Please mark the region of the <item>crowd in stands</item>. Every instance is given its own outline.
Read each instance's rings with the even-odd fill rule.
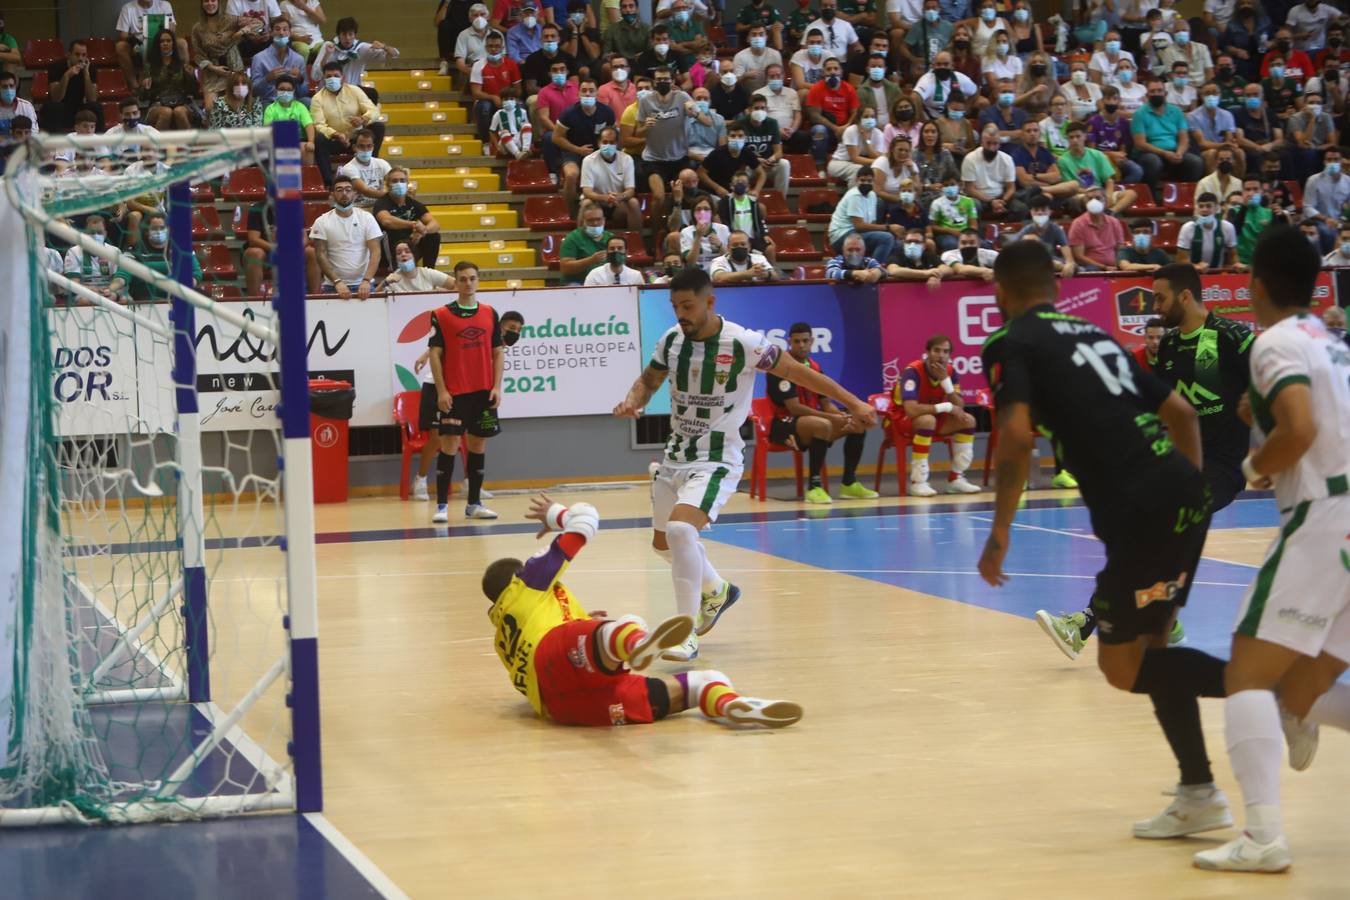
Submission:
[[[1079,5],[1076,21],[1037,21],[1028,0],[886,0],[802,0],[788,16],[770,0],[755,0],[726,22],[716,1],[660,0],[646,22],[634,0],[498,0],[488,4],[443,1],[435,13],[442,69],[463,91],[484,150],[509,161],[541,157],[577,222],[559,251],[563,283],[626,283],[634,278],[622,234],[648,229],[659,263],[648,280],[697,265],[721,281],[767,281],[779,276],[778,250],[766,224],[764,199],[806,180],[835,186],[836,196],[799,212],[828,214],[825,275],[846,280],[986,278],[1004,240],[1041,240],[1052,249],[1062,273],[1150,270],[1175,258],[1209,269],[1241,269],[1261,231],[1275,220],[1301,224],[1332,266],[1350,261],[1350,173],[1342,173],[1341,135],[1350,129],[1350,20],[1321,0],[1206,0],[1202,17],[1184,18],[1169,0],[1093,0]],[[307,254],[310,289],[364,295],[374,288],[380,262],[394,266],[395,282],[436,265],[440,225],[409,189],[409,173],[379,157],[385,135],[376,92],[360,85],[368,61],[398,58],[397,48],[360,39],[355,19],[338,20],[331,39],[319,0],[201,0],[201,21],[181,36],[169,0],[129,0],[116,20],[114,73],[126,78],[117,123],[104,122],[103,76],[90,62],[88,41],[72,41],[65,59],[51,66],[41,107],[18,95],[16,40],[0,31],[0,137],[11,142],[39,129],[85,134],[299,122],[305,155],[331,187],[334,209],[314,224]],[[106,239],[153,252],[147,223],[164,208],[149,196],[100,217]],[[1192,202],[1190,219],[1164,241],[1155,218],[1138,215],[1180,187]],[[243,254],[250,291],[271,247],[261,222]]]

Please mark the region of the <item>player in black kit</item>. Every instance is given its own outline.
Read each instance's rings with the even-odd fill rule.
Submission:
[[[1002,585],[1013,520],[1030,467],[1034,421],[1054,442],[1078,480],[1096,535],[1105,545],[1106,556],[1091,603],[1100,630],[1098,663],[1109,684],[1122,690],[1148,695],[1182,772],[1176,798],[1161,815],[1134,824],[1136,838],[1170,838],[1229,826],[1232,821],[1225,795],[1215,786],[1205,749],[1197,696],[1224,697],[1224,661],[1191,648],[1167,647],[1167,634],[1192,585],[1210,519],[1210,493],[1200,470],[1201,444],[1196,412],[1181,396],[1138,366],[1134,359],[1095,324],[1055,311],[1058,287],[1050,254],[1039,242],[1017,242],[1001,253],[995,265],[995,297],[1006,324],[986,340],[981,356],[994,390],[1000,440],[996,455],[997,500],[994,525],[979,562],[980,575],[992,586]]]
[[[1237,406],[1250,384],[1249,355],[1254,335],[1246,325],[1212,314],[1203,303],[1200,273],[1192,264],[1181,263],[1164,266],[1153,275],[1154,308],[1168,329],[1159,347],[1154,373],[1194,407],[1199,417],[1204,464],[1203,473],[1211,493],[1213,513],[1229,505],[1247,485],[1240,466],[1250,449],[1250,428],[1237,416]],[[1038,623],[1061,651],[1074,660],[1098,623],[1090,607],[1078,613],[1052,615],[1044,609],[1036,612]],[[1178,619],[1168,637],[1173,645],[1184,639],[1184,631]]]

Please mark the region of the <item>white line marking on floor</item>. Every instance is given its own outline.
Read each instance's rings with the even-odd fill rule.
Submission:
[[[1089,540],[1100,543],[1094,534],[1080,534],[1062,529],[1052,528],[1027,524],[1013,521],[1013,527]],[[1208,556],[1201,557],[1217,563],[1224,563],[1252,569],[1260,568],[1259,564],[1251,564]],[[972,515],[971,519],[992,524],[994,519],[984,516]]]
[[[403,891],[386,875],[354,844],[321,813],[307,813],[303,816],[324,838],[331,845],[387,900],[410,900],[407,894]]]

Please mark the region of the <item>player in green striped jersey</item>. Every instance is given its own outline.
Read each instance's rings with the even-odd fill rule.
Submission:
[[[677,324],[660,337],[649,364],[613,413],[619,417],[636,417],[669,376],[672,409],[670,438],[652,484],[654,550],[671,564],[678,611],[695,619],[697,627],[684,644],[665,653],[666,659],[691,660],[698,656],[698,637],[712,629],[722,613],[737,601],[740,590],[722,579],[709,562],[697,532],[715,520],[722,506],[735,490],[742,474],[744,444],[740,432],[750,413],[756,371],[765,371],[838,401],[856,424],[869,428],[877,422],[874,409],[827,376],[797,362],[762,335],[725,320],[715,312],[715,297],[709,276],[700,269],[688,269],[673,278],[668,288]]]

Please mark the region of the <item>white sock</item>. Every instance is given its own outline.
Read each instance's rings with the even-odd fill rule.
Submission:
[[[716,594],[722,590],[724,582],[709,561],[705,545],[699,540],[698,547],[702,562],[702,581],[701,586],[703,594]]]
[[[1273,693],[1265,690],[1244,690],[1231,695],[1225,701],[1226,741],[1232,767],[1243,791],[1247,816],[1246,829],[1253,839],[1264,844],[1274,840],[1283,832],[1280,817],[1280,788],[1279,779],[1284,747],[1281,723],[1277,702]]]
[[[696,619],[699,614],[701,602],[700,590],[703,565],[697,531],[692,525],[686,522],[669,522],[666,530],[667,540],[672,556],[672,572],[677,613]]]
[[[1350,684],[1338,682],[1318,698],[1311,708],[1306,718],[1307,722],[1335,727],[1350,732]]]

